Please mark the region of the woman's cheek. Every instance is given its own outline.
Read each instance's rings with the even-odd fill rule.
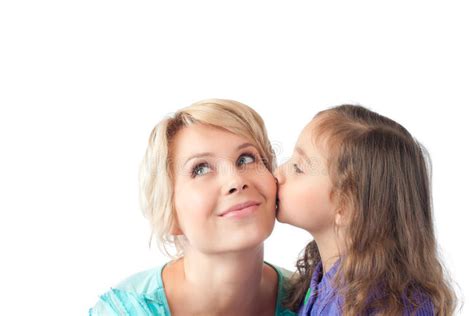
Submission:
[[[268,180],[268,184],[267,186],[269,189],[269,194],[270,198],[272,201],[276,201],[277,188],[277,184],[275,179],[270,173],[270,176]]]
[[[276,181],[272,174],[269,172],[265,172],[265,174],[256,175],[256,179],[261,179],[263,180],[258,183],[258,189],[265,198],[267,201],[274,202],[276,201],[277,186]]]

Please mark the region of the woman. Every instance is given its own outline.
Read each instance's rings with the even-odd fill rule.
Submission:
[[[152,236],[157,240],[160,247],[166,251],[168,245],[174,245],[177,251],[175,259],[163,266],[134,275],[100,297],[99,302],[90,311],[90,315],[292,315],[291,311],[284,309],[281,304],[284,294],[284,284],[287,279],[284,271],[263,261],[263,243],[273,230],[275,218],[276,183],[272,174],[275,164],[274,158],[263,121],[253,109],[236,101],[215,99],[198,102],[161,121],[152,131],[141,171],[142,208],[152,227]]]

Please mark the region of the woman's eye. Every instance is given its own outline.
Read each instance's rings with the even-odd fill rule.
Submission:
[[[245,153],[247,154],[242,154],[239,158],[237,162],[238,166],[244,165],[245,164],[249,164],[255,162],[256,160],[255,156],[253,154]]]
[[[210,172],[211,170],[210,166],[206,163],[201,163],[194,167],[192,171],[192,177],[201,176],[206,174]]]
[[[297,164],[296,163],[294,164],[293,165],[295,173],[300,174],[304,172],[299,168]]]

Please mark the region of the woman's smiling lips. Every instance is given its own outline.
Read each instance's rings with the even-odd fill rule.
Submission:
[[[231,207],[227,210],[220,214],[218,215],[221,217],[242,217],[250,214],[254,212],[258,207],[261,203],[254,201],[248,201],[246,202],[237,204]]]

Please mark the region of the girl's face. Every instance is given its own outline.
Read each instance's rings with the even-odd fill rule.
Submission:
[[[330,199],[330,194],[332,186],[328,173],[327,165],[325,154],[317,144],[322,143],[315,141],[314,135],[317,135],[315,128],[317,128],[317,119],[313,119],[302,131],[298,139],[291,159],[277,169],[276,176],[278,180],[279,184],[278,196],[279,200],[279,206],[277,214],[277,219],[281,222],[290,224],[305,229],[314,235],[333,228],[335,211],[334,206]]]
[[[182,234],[187,238],[186,246],[207,254],[235,251],[260,245],[272,232],[275,220],[276,183],[270,171],[266,169],[256,147],[252,141],[220,129],[200,124],[194,124],[179,131],[175,136],[172,147],[174,176],[174,204],[176,211],[176,234]]]

